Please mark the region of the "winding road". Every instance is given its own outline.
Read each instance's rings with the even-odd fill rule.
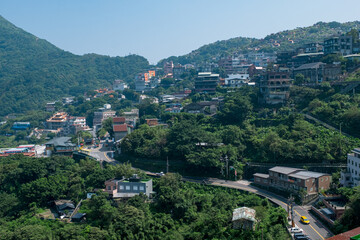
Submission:
[[[287,210],[288,206],[287,203],[287,199],[265,190],[252,186],[250,181],[243,180],[237,181],[228,181],[220,179],[214,178],[205,178],[187,177],[183,177],[183,181],[186,181],[200,183],[205,183],[209,185],[220,186],[224,187],[233,188],[254,193],[258,195],[266,198],[272,202]],[[333,236],[332,232],[326,227],[314,216],[309,212],[310,206],[301,206],[294,204],[293,207],[296,219],[295,224],[304,230],[304,233],[309,236],[313,240],[323,240],[332,236]],[[116,160],[112,158],[113,154],[110,147],[106,147],[103,141],[99,148],[95,148],[90,150],[90,155],[96,158],[100,161],[104,161],[113,164],[119,164]],[[310,224],[305,225],[300,222],[300,216],[306,216],[310,220]],[[156,174],[151,172],[145,171],[146,174],[152,176],[156,176]]]

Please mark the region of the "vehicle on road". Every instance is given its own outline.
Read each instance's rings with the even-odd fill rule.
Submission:
[[[166,175],[162,172],[158,173],[156,173],[156,176],[160,177],[164,175]]]
[[[306,235],[303,236],[295,237],[295,240],[311,240],[311,238],[310,238]]]
[[[300,221],[305,224],[309,224],[310,222],[305,216],[301,216]]]
[[[293,227],[290,229],[291,233],[302,233],[303,231],[304,230],[298,227]]]

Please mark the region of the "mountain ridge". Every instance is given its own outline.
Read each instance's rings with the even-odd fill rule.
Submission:
[[[184,55],[178,56],[173,56],[163,59],[158,62],[158,66],[161,66],[164,61],[172,61],[175,63],[185,64],[190,63],[197,63],[207,59],[217,58],[219,57],[228,56],[236,52],[241,51],[246,52],[251,51],[276,52],[296,49],[304,44],[314,42],[322,42],[324,38],[340,33],[345,33],[353,28],[360,29],[360,21],[351,21],[343,23],[335,22],[321,22],[321,21],[307,27],[300,27],[290,30],[286,30],[270,34],[261,39],[244,37],[237,37],[226,40],[217,41],[213,43],[207,44]],[[274,46],[275,42],[280,43],[279,47]]]
[[[61,49],[43,39],[41,39],[17,27],[4,18],[0,16],[0,84],[3,86],[0,89],[0,105],[2,109],[0,116],[4,116],[10,113],[21,113],[31,110],[43,108],[46,101],[53,101],[58,99],[63,96],[74,95],[74,96],[82,94],[86,91],[94,89],[99,87],[110,86],[113,81],[118,78],[131,81],[137,72],[145,70],[149,68],[149,64],[148,60],[141,56],[135,55],[131,55],[123,57],[112,57],[95,54],[76,55]]]

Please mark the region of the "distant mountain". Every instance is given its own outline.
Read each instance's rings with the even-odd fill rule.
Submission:
[[[349,31],[353,28],[360,29],[360,21],[356,21],[352,22],[348,22],[344,23],[332,22],[327,23],[323,22],[319,22],[311,26],[278,32],[267,36],[263,39],[248,38],[240,37],[234,38],[227,40],[220,41],[200,47],[199,49],[195,50],[188,54],[176,57],[173,56],[166,59],[161,60],[158,64],[160,67],[164,61],[172,61],[175,63],[187,64],[188,63],[198,63],[229,55],[241,51],[246,52],[250,51],[267,52],[272,52],[287,51],[295,49],[307,43],[316,42],[323,42],[324,38],[340,33],[345,33]]]
[[[0,116],[15,112],[18,113],[41,108],[46,101],[55,100],[63,96],[74,95],[81,94],[88,90],[100,87],[109,86],[116,79],[132,80],[135,74],[141,71],[149,68],[149,63],[144,57],[133,55],[122,57],[112,57],[93,54],[88,54],[81,56],[64,51],[51,44],[45,40],[39,38],[15,26],[0,16],[0,105],[1,107]]]

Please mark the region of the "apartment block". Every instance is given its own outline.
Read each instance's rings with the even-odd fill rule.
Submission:
[[[343,186],[348,187],[352,187],[359,186],[360,184],[360,148],[356,148],[352,150],[352,153],[347,154],[347,168],[341,172],[340,184]]]

